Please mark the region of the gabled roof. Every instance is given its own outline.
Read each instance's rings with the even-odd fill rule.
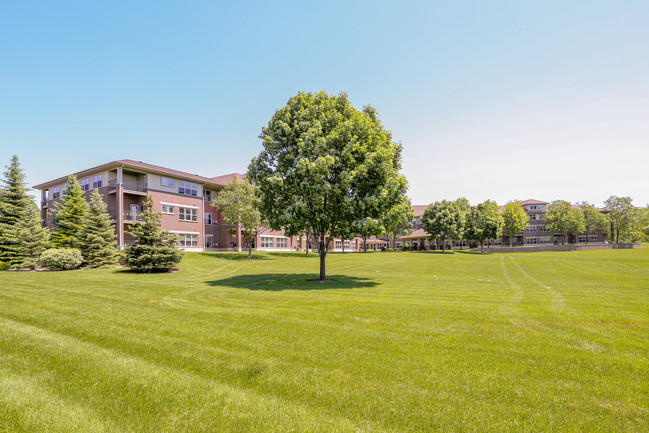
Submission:
[[[428,205],[414,205],[412,206],[415,217],[421,217]]]
[[[238,173],[231,173],[225,175],[214,177],[211,178],[211,181],[217,183],[224,185],[230,184],[235,177],[238,179],[245,179],[246,176],[242,174]]]
[[[214,187],[220,187],[226,184],[217,181],[218,178],[210,178],[164,167],[128,159],[122,159],[113,161],[97,166],[93,167],[74,173],[77,177],[81,177],[90,174],[106,170],[111,170],[121,166],[122,167],[161,174],[189,180]],[[34,186],[35,189],[41,189],[61,184],[66,182],[68,175]]]
[[[533,199],[528,199],[526,200],[521,202],[522,205],[541,204],[549,204],[549,202]]]

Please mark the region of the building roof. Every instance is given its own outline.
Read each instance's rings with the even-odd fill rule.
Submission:
[[[210,178],[164,167],[128,159],[122,159],[113,161],[97,166],[74,173],[78,177],[104,170],[110,170],[118,167],[122,167],[162,174],[194,181],[195,182],[215,187],[222,187],[227,183],[219,182],[220,177],[234,176],[235,174],[212,178]],[[42,189],[61,184],[66,182],[68,175],[36,185],[32,188],[38,189]]]
[[[424,212],[428,205],[414,205],[412,206],[415,217],[420,217]]]
[[[528,199],[526,200],[521,202],[522,205],[541,204],[549,204],[549,202],[533,199]]]
[[[238,179],[245,179],[246,176],[242,174],[238,173],[232,173],[224,175],[210,178],[212,182],[218,183],[224,185],[230,184],[235,177]]]
[[[422,228],[415,230],[414,232],[409,235],[399,237],[399,239],[406,239],[423,238],[427,238],[431,236],[431,235]]]

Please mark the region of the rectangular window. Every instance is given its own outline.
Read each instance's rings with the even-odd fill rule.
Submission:
[[[206,235],[205,238],[205,248],[212,248],[212,245],[213,235]]]
[[[263,237],[262,235],[261,240],[261,247],[264,248],[272,248],[273,246],[273,238],[269,237]]]
[[[535,220],[537,219],[537,215],[535,214],[530,214],[529,216],[529,220]]]
[[[183,181],[178,181],[179,189],[179,193],[182,194],[194,196],[197,196],[197,184]]]
[[[589,241],[594,242],[598,241],[598,235],[589,235],[588,237]]]
[[[499,238],[494,240],[494,245],[498,246],[502,245],[502,238]]]
[[[580,235],[579,237],[578,235],[578,242],[581,243],[586,243],[588,238],[588,237],[584,235]]]
[[[288,248],[288,238],[277,238],[277,248]]]
[[[208,212],[205,212],[204,215],[204,223],[207,224],[212,224],[212,214]]]
[[[179,207],[179,220],[182,221],[189,221],[196,222],[197,220],[197,209],[193,208],[191,208]]]
[[[551,238],[549,237],[541,237],[539,243],[542,244],[550,244],[551,242]]]
[[[350,242],[349,240],[345,240],[344,243],[344,247],[345,249],[349,249],[350,247]]]
[[[535,225],[531,225],[526,228],[527,233],[528,232],[536,232],[537,230],[537,226]]]
[[[161,180],[161,185],[164,186],[169,187],[173,187],[175,186],[175,182],[174,179],[165,177],[162,177]]]
[[[166,204],[162,204],[162,213],[165,214],[174,214],[174,210],[175,210],[173,205]]]
[[[211,191],[207,190],[204,190],[203,192],[205,202],[206,201],[211,202]]]
[[[81,190],[84,191],[88,191],[89,189],[89,178],[84,178],[80,180]]]
[[[537,244],[538,242],[538,238],[527,238],[526,240],[526,244]]]
[[[539,231],[542,232],[549,232],[549,230],[546,226],[542,225],[540,226],[539,227]]]
[[[102,187],[102,182],[103,174],[93,175],[93,188],[98,188]]]
[[[55,199],[60,198],[60,194],[61,188],[57,186],[52,188],[52,199]]]
[[[336,240],[335,243],[335,249],[342,249],[342,242],[338,240]]]
[[[182,234],[177,234],[179,243],[177,244],[181,247],[197,247],[198,245],[198,234],[186,234],[180,233]]]

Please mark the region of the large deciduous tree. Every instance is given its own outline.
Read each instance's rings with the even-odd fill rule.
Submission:
[[[460,237],[465,224],[465,215],[459,204],[451,201],[443,200],[444,201],[434,203],[428,206],[424,212],[421,219],[425,230],[432,236],[440,238],[442,245],[442,254],[445,250],[445,243],[446,239],[456,239]]]
[[[610,229],[610,223],[603,213],[593,205],[585,201],[578,204],[583,212],[584,218],[584,226],[586,235],[598,234],[599,233],[607,233]],[[587,239],[588,242],[588,235]]]
[[[129,232],[135,239],[135,243],[126,247],[125,263],[133,270],[137,272],[169,272],[179,263],[182,257],[182,252],[176,248],[176,236],[166,231],[161,230],[161,213],[153,210],[154,204],[152,197],[150,195],[144,204],[145,210],[141,214],[141,223],[135,223]]]
[[[635,207],[633,206],[631,197],[626,197],[610,196],[604,203],[608,213],[608,217],[613,226],[614,242],[619,243],[621,237],[624,237],[629,230],[633,222],[635,214]]]
[[[481,245],[481,253],[484,253],[484,242],[497,238],[501,236],[504,228],[504,221],[503,217],[500,213],[498,204],[490,199],[473,207],[467,219],[467,224],[466,237],[469,239],[479,241]]]
[[[81,229],[83,219],[88,211],[88,206],[76,176],[70,175],[67,181],[62,194],[60,202],[54,202],[54,207],[52,219],[55,228],[52,237],[52,243],[55,248],[79,248],[79,233]]]
[[[506,204],[502,215],[503,217],[505,226],[504,231],[508,236],[510,243],[510,247],[513,246],[513,240],[518,233],[522,233],[529,225],[529,217],[525,211],[520,201],[513,201]]]
[[[392,247],[396,249],[396,237],[406,235],[412,233],[413,221],[415,217],[411,202],[407,197],[404,197],[402,201],[390,209],[384,217],[382,221],[387,235],[392,238]]]
[[[88,211],[82,220],[81,226],[78,237],[78,244],[86,266],[93,268],[108,267],[117,265],[118,261],[118,255],[115,228],[110,216],[107,210],[107,206],[98,190],[94,189],[90,196],[90,203]]]
[[[585,224],[584,215],[581,209],[573,207],[569,202],[561,200],[556,200],[545,207],[545,226],[553,233],[560,233],[564,245],[566,238],[569,233],[576,234],[581,233],[585,231]]]
[[[251,163],[248,170],[248,178],[259,187],[262,213],[274,230],[292,226],[309,228],[315,239],[320,257],[320,281],[326,281],[325,261],[329,246],[328,239],[350,233],[354,222],[366,218],[379,219],[405,195],[407,184],[405,178],[398,173],[401,167],[401,144],[393,142],[391,133],[383,127],[374,108],[366,106],[361,112],[351,105],[346,94],[330,95],[323,91],[316,93],[300,93],[290,99],[286,106],[276,112],[261,133],[264,149]]]
[[[222,189],[210,204],[221,211],[222,218],[225,223],[235,226],[239,225],[244,238],[248,240],[249,246],[249,258],[252,258],[252,245],[257,235],[262,229],[264,225],[260,210],[260,201],[256,186],[246,179],[239,180],[235,176],[232,182]]]

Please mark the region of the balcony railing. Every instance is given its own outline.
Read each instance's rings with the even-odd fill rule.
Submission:
[[[132,191],[145,192],[147,189],[147,183],[143,181],[124,180],[122,183],[124,189]],[[117,184],[116,180],[109,181],[109,186],[114,188]]]
[[[128,211],[124,211],[123,214],[123,220],[126,222],[138,222],[142,221],[140,213],[136,213]]]

